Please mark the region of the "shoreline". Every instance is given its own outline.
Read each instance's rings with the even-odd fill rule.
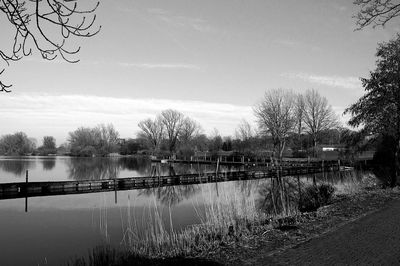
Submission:
[[[305,213],[296,212],[291,216],[278,216],[271,219],[260,219],[256,222],[248,223],[243,227],[230,226],[218,231],[220,235],[216,239],[214,235],[207,235],[207,228],[196,232],[205,238],[201,245],[205,245],[201,252],[189,252],[183,255],[179,252],[174,255],[165,253],[151,256],[132,254],[127,246],[125,251],[112,251],[117,254],[113,259],[113,263],[99,265],[185,265],[189,263],[195,265],[260,265],[260,261],[266,262],[275,259],[279,259],[280,254],[285,251],[296,248],[309,241],[320,237],[332,231],[340,230],[343,226],[356,221],[383,208],[391,201],[400,198],[400,190],[396,188],[381,188],[374,175],[366,175],[356,186],[344,187],[338,189],[329,204],[318,208],[317,211]],[[192,243],[190,236],[188,243]],[[72,263],[67,265],[81,265]]]
[[[292,249],[312,240],[334,231],[339,230],[344,226],[382,209],[393,200],[400,199],[400,190],[397,188],[381,188],[377,185],[373,186],[366,186],[359,191],[348,195],[340,194],[335,196],[331,204],[321,207],[315,212],[305,214],[303,219],[298,219],[295,225],[287,230],[281,230],[278,228],[266,228],[262,234],[254,235],[252,239],[244,243],[234,243],[233,245],[220,248],[220,250],[206,257],[210,260],[225,265],[260,265],[255,262],[263,259],[266,263],[273,257],[277,257],[286,250]]]

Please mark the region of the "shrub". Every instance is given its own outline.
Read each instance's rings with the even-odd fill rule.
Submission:
[[[320,207],[325,205],[329,203],[333,195],[334,191],[335,190],[333,186],[329,184],[321,184],[317,186],[315,185],[314,185],[306,187],[302,192],[302,193],[301,197],[299,201],[299,208],[300,212],[306,212],[315,211]]]

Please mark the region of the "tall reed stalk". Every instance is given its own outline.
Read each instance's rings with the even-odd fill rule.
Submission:
[[[242,193],[241,188],[233,183],[223,185],[224,189],[217,190],[212,186],[219,184],[209,184],[202,186],[201,191],[200,190],[202,203],[192,202],[201,223],[192,225],[178,231],[174,230],[170,206],[168,206],[167,217],[163,217],[163,213],[154,196],[151,203],[143,214],[141,222],[131,210],[131,203],[129,200],[127,211],[127,222],[124,226],[124,236],[122,241],[129,249],[134,254],[153,258],[158,257],[193,256],[205,253],[218,247],[221,243],[231,241],[233,237],[237,237],[240,235],[248,234],[252,225],[258,224],[266,220],[266,216],[257,209],[257,195],[256,191],[252,191],[246,195]],[[253,186],[251,190],[257,189]]]

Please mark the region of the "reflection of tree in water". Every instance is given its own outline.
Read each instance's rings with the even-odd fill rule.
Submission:
[[[273,215],[284,214],[289,214],[293,211],[297,210],[300,194],[299,192],[301,187],[299,179],[290,176],[283,178],[274,178],[267,180],[270,182],[266,182],[261,185],[259,190],[260,198],[257,203],[258,208],[269,214],[275,214]]]
[[[169,176],[171,171],[171,166],[176,175],[191,174],[201,174],[205,172],[215,172],[216,168],[216,165],[202,164],[184,164],[180,163],[166,164],[162,164],[158,163],[160,170],[161,175],[164,175]],[[224,166],[225,165],[220,165],[219,170],[221,172],[228,172],[232,170],[237,170],[237,168]]]
[[[69,176],[71,179],[80,180],[92,180],[109,179],[118,178],[120,171],[123,170],[137,171],[141,176],[149,175],[149,166],[151,162],[148,159],[139,157],[123,157],[119,158],[105,157],[100,157],[90,158],[80,157],[78,158],[73,158],[67,161]]]
[[[143,195],[148,196],[154,195],[157,199],[160,202],[164,205],[168,206],[172,206],[176,205],[184,200],[192,197],[201,190],[199,185],[178,185],[176,186],[170,186],[147,189],[140,192],[139,195]]]
[[[56,162],[56,158],[50,158],[52,157],[48,158],[42,159],[42,162],[43,170],[48,171],[52,170],[55,166]]]
[[[257,179],[253,180],[246,180],[235,182],[235,185],[239,188],[242,195],[249,196],[253,193],[258,190],[258,186],[259,187],[265,183],[265,180],[261,179]]]
[[[117,178],[120,170],[120,166],[117,159],[111,158],[71,158],[71,160],[67,161],[68,171],[69,178],[76,180],[93,180],[110,179]]]
[[[136,171],[142,176],[150,175],[149,174],[149,170],[151,163],[151,162],[148,158],[142,157],[121,157],[123,158],[118,158],[118,164],[120,165],[121,169],[121,170],[125,170]]]
[[[36,161],[32,160],[20,159],[8,159],[4,160],[0,160],[0,167],[3,171],[11,173],[18,177],[25,177],[25,171],[27,170],[34,169],[36,166]]]

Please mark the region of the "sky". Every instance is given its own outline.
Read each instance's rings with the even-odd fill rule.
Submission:
[[[347,0],[284,0],[278,1],[256,0],[167,0],[102,0],[96,12],[97,17],[95,26],[101,26],[101,32],[92,38],[68,39],[67,46],[73,48],[81,46],[80,52],[72,59],[80,59],[79,63],[71,64],[58,59],[49,62],[42,59],[37,52],[30,56],[6,66],[6,72],[1,76],[2,80],[13,84],[12,93],[0,93],[0,135],[23,131],[40,142],[44,135],[54,136],[59,144],[67,140],[68,133],[82,126],[95,126],[101,123],[112,123],[123,138],[134,137],[139,130],[137,125],[140,120],[154,117],[163,110],[170,108],[178,110],[198,121],[208,135],[217,128],[221,135],[233,135],[242,118],[255,125],[253,107],[269,89],[284,88],[300,93],[313,88],[326,97],[344,124],[349,117],[342,116],[343,110],[364,94],[359,77],[366,77],[374,68],[377,43],[391,40],[400,29],[396,20],[392,21],[384,28],[367,28],[356,32],[354,16],[359,8]],[[0,50],[10,51],[13,36],[4,15],[0,14],[1,31]],[[49,33],[57,37],[57,32],[49,28]],[[96,2],[86,1],[78,3],[88,5]]]

